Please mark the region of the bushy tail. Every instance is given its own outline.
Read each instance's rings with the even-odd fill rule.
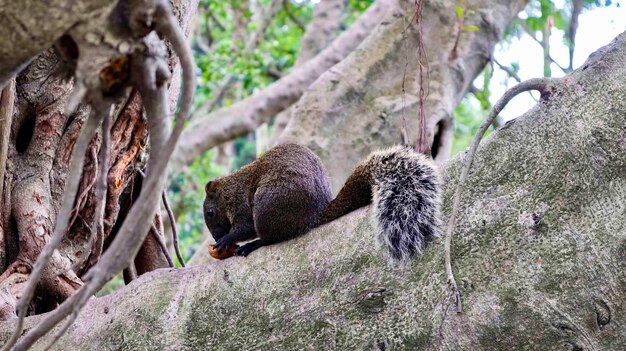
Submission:
[[[322,219],[323,224],[373,202],[373,219],[377,241],[384,247],[393,261],[405,262],[420,254],[428,242],[439,236],[439,222],[440,180],[435,164],[427,157],[403,146],[398,146],[375,152],[359,164],[337,196],[326,209]]]

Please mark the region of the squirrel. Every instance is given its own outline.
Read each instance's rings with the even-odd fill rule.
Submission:
[[[397,146],[374,152],[356,166],[337,196],[333,200],[328,176],[320,159],[307,147],[295,144],[283,144],[274,147],[258,159],[231,174],[208,182],[205,187],[206,196],[203,206],[204,220],[219,249],[231,247],[237,242],[259,238],[235,249],[235,255],[246,256],[258,248],[294,238],[370,203],[374,204],[372,214],[376,238],[394,262],[406,262],[420,254],[428,242],[439,236],[439,203],[440,183],[439,174],[432,160],[406,146]]]

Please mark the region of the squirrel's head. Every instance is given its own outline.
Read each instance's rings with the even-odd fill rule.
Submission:
[[[208,229],[215,240],[217,240],[229,233],[231,227],[231,223],[228,217],[227,212],[226,199],[223,194],[220,193],[219,186],[219,180],[214,180],[207,183],[205,187],[205,195],[206,195],[203,206],[203,215]]]

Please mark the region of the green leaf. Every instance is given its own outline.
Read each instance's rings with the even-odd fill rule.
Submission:
[[[561,30],[565,30],[567,29],[569,24],[568,21],[563,14],[562,11],[560,11],[555,13],[553,17],[554,19],[554,25],[557,29]]]
[[[456,11],[458,18],[462,18],[463,16],[463,10],[460,6],[456,6]]]
[[[537,17],[529,17],[526,19],[526,23],[531,30],[535,32],[537,31],[541,31],[541,30],[545,24],[545,19]]]
[[[479,31],[479,28],[476,26],[468,25],[464,27],[464,30],[471,31]]]

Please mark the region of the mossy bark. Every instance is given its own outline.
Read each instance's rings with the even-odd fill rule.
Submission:
[[[595,53],[582,68],[556,82],[550,92],[530,111],[491,134],[480,148],[463,197],[460,220],[455,233],[452,253],[453,265],[465,307],[461,315],[446,309],[446,278],[443,266],[443,242],[436,242],[409,267],[392,267],[373,243],[368,208],[359,210],[297,239],[261,249],[247,258],[235,258],[179,270],[165,269],[149,273],[114,294],[91,301],[67,335],[56,345],[62,350],[119,348],[126,350],[373,350],[622,350],[626,344],[626,112],[626,35],[622,35],[609,45]],[[458,175],[461,161],[457,157],[445,166],[444,216],[449,212],[450,200]],[[0,340],[5,339],[12,328],[11,322],[0,323]],[[29,328],[44,316],[28,318]],[[41,349],[47,341],[42,341],[35,349]]]

